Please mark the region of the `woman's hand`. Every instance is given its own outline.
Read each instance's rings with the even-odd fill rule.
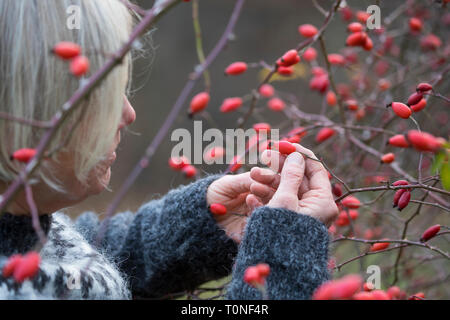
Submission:
[[[213,182],[208,188],[206,197],[208,206],[214,203],[219,203],[223,205],[227,208],[227,214],[223,216],[214,215],[214,217],[221,228],[224,229],[228,236],[238,243],[241,241],[248,216],[249,216],[256,206],[260,206],[263,201],[255,196],[248,198],[247,197],[250,193],[250,187],[253,181],[250,177],[250,172],[246,172],[238,175],[226,175]]]
[[[281,170],[281,175],[269,169],[253,168],[251,171],[251,177],[255,182],[250,187],[252,194],[248,195],[246,200],[257,206],[267,202],[269,207],[283,208],[314,217],[329,226],[339,213],[333,197],[327,171],[319,161],[312,160],[317,158],[312,151],[298,144],[294,144],[298,152],[291,153],[287,158],[276,151],[270,150],[265,151],[261,156],[261,160],[270,167]],[[299,152],[304,154],[313,159],[305,158]]]

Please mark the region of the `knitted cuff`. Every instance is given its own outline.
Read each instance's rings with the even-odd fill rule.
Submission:
[[[330,277],[327,270],[328,248],[329,237],[327,227],[317,219],[285,209],[265,207],[256,208],[251,216],[246,227],[244,238],[240,246],[233,273],[233,279],[228,289],[227,295],[229,299],[261,299],[261,293],[242,281],[246,267],[260,263],[270,264],[271,272],[267,279],[267,285],[269,299],[309,299],[316,288]]]

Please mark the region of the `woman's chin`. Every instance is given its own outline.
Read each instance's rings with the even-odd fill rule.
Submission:
[[[93,189],[95,190],[91,190],[91,194],[96,195],[100,193],[105,190],[105,186],[108,186],[111,178],[111,167],[109,167],[104,175],[100,178],[99,178],[98,182],[94,188]]]

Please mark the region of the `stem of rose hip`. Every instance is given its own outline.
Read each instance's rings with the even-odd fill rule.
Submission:
[[[195,32],[196,48],[197,54],[200,64],[204,64],[205,58],[203,47],[202,35],[200,23],[199,18],[199,13],[198,6],[199,8],[198,0],[192,0],[192,12],[194,31]],[[211,82],[209,72],[206,68],[203,73],[205,84],[205,91],[210,93]]]

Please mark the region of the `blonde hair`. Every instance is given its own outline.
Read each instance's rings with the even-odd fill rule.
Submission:
[[[0,29],[2,33],[0,37],[0,111],[22,118],[49,121],[80,86],[80,80],[70,74],[68,62],[57,58],[50,52],[55,44],[62,41],[70,41],[79,44],[90,61],[90,75],[104,65],[112,53],[116,52],[129,37],[133,23],[133,17],[129,10],[118,0],[41,0],[37,1],[23,0],[1,0],[0,5]],[[57,133],[48,150],[53,150],[65,142],[69,130],[73,124],[82,119],[80,125],[76,126],[68,143],[63,150],[73,155],[75,175],[83,184],[87,185],[88,174],[105,155],[113,143],[121,117],[127,85],[127,79],[131,72],[131,58],[129,54],[123,63],[114,69],[78,108]],[[8,182],[16,178],[23,165],[9,159],[11,155],[17,149],[36,147],[45,130],[8,120],[0,120],[0,181]],[[67,192],[59,179],[52,172],[51,168],[44,161],[34,177],[61,192]],[[67,20],[71,15],[66,10],[73,5],[81,7],[81,18],[80,29],[68,29]],[[53,160],[58,163],[59,159],[57,152]]]

